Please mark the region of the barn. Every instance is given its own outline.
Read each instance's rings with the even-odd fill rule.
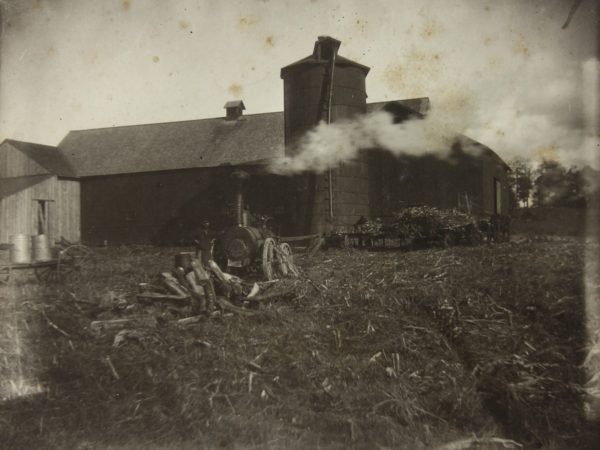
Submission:
[[[284,112],[245,114],[245,105],[241,100],[226,102],[224,115],[217,118],[72,131],[55,147],[6,140],[0,149],[1,242],[5,242],[10,234],[47,232],[53,238],[63,237],[92,244],[173,243],[185,241],[204,218],[210,219],[217,229],[232,224],[239,181],[231,175],[242,170],[250,175],[243,187],[249,217],[272,216],[275,232],[287,235],[328,232],[352,226],[361,216],[386,217],[401,207],[421,204],[445,207],[465,206],[479,215],[506,214],[508,209],[507,165],[489,148],[464,136],[449,149],[450,157],[443,159],[427,156],[398,158],[383,150],[371,149],[323,174],[306,173],[285,177],[269,173],[269,163],[285,155],[294,156],[301,135],[321,121],[335,122],[382,109],[392,114],[396,123],[424,116],[429,108],[429,98],[367,103],[366,78],[370,68],[338,55],[341,42],[329,37],[319,37],[310,55],[281,69],[284,91]],[[465,143],[479,152],[465,151]]]
[[[508,196],[507,173],[510,169],[491,149],[463,135],[449,150],[451,157],[444,159],[428,156],[396,158],[386,151],[374,149],[359,153],[357,157],[324,174],[308,174],[297,179],[290,191],[291,215],[296,234],[308,231],[319,233],[350,227],[362,216],[385,217],[400,207],[423,204],[448,208],[466,203],[471,210],[479,214],[508,214]],[[383,109],[392,115],[396,124],[412,119],[422,118],[429,108],[429,102],[426,98],[367,104],[366,83],[369,68],[339,55],[340,41],[322,35],[315,43],[312,54],[281,69],[281,77],[284,83],[284,103],[286,154],[292,157],[297,150],[297,141],[320,121],[333,122],[352,119],[358,115]]]
[[[4,140],[0,145],[0,243],[8,243],[10,235],[21,234],[37,235],[44,234],[53,240],[64,237],[72,241],[80,241],[80,184],[72,168],[58,148],[49,146],[11,140]]]
[[[236,187],[231,175],[235,170],[244,170],[252,175],[244,187],[247,194],[246,205],[256,214],[263,213],[278,214],[271,205],[282,204],[282,191],[277,185],[278,177],[265,173],[264,167],[267,160],[283,153],[283,119],[280,112],[243,116],[244,102],[238,101],[225,104],[226,114],[220,118],[75,131],[71,131],[58,146],[75,169],[81,182],[81,224],[83,241],[90,243],[172,243],[187,239],[203,218],[209,218],[216,227],[228,226],[233,219],[231,209]]]

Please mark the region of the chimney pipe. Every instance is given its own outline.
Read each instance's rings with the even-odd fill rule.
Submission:
[[[242,100],[235,100],[233,101],[229,101],[224,105],[224,109],[226,109],[226,120],[236,120],[243,115],[243,110],[247,109],[246,108]]]
[[[235,218],[237,226],[247,226],[246,221],[244,217],[244,209],[245,205],[244,198],[244,181],[249,178],[249,174],[246,172],[241,170],[237,170],[231,173],[231,177],[235,183],[234,205],[235,211]]]

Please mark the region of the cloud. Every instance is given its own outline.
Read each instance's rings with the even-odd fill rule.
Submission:
[[[519,84],[515,83],[513,90],[499,84],[498,89],[503,98],[492,96],[498,102],[495,106],[488,101],[486,106],[480,108],[467,130],[467,134],[493,148],[507,159],[518,156],[528,158],[538,162],[543,159],[554,159],[565,165],[598,165],[589,156],[597,142],[597,136],[585,129],[586,115],[584,100],[598,90],[598,84],[584,86],[584,70],[582,65],[565,64],[560,71],[551,61],[541,57],[532,63],[535,66],[519,73]],[[587,71],[598,75],[598,59],[587,63]]]

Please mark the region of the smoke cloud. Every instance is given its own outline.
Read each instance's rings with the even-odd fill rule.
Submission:
[[[425,118],[417,117],[398,123],[394,123],[394,116],[386,111],[376,111],[351,120],[340,121],[328,125],[322,122],[306,133],[296,146],[294,155],[275,161],[270,167],[271,172],[282,175],[291,175],[306,171],[321,173],[339,166],[342,162],[354,159],[361,150],[384,149],[395,155],[416,155],[433,154],[443,157],[447,154],[453,142],[457,140],[463,127],[458,122],[445,114],[443,110],[432,109]]]

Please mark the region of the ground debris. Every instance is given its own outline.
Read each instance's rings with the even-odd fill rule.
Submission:
[[[585,357],[582,295],[579,287],[583,264],[582,246],[572,241],[494,245],[405,252],[335,249],[303,261],[300,279],[258,284],[259,292],[247,299],[255,282],[243,280],[239,296],[227,298],[229,304],[253,315],[193,315],[187,301],[153,299],[137,302],[139,283],[154,284],[151,274],[164,272],[164,264],[177,249],[133,248],[99,250],[97,278],[62,293],[58,288],[27,287],[26,301],[52,305],[45,309],[53,324],[70,335],[59,333],[38,313],[21,301],[19,321],[31,310],[30,333],[22,333],[26,368],[49,392],[43,399],[0,405],[1,445],[8,448],[41,448],[54,441],[56,448],[76,448],[82,441],[93,442],[96,448],[125,448],[134,441],[139,448],[249,448],[434,448],[466,440],[464,436],[478,435],[482,449],[487,436],[502,436],[528,447],[585,448],[586,429],[582,411],[583,384],[588,380],[580,369]],[[127,300],[128,306],[102,310],[93,305],[75,305],[73,298],[99,299],[110,289]],[[90,340],[90,322],[101,311],[120,326],[104,327]],[[131,321],[142,316],[156,325],[140,327]],[[0,344],[10,332],[0,330]]]

